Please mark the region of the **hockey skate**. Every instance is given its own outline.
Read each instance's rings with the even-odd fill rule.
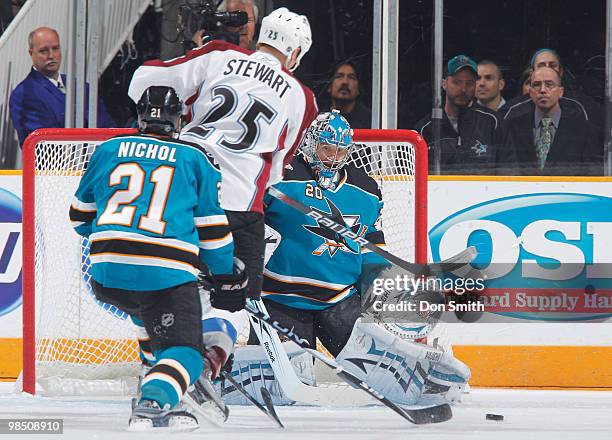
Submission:
[[[211,383],[211,369],[209,360],[205,357],[204,362],[204,369],[202,374],[196,382],[188,388],[183,398],[186,406],[196,414],[198,418],[217,425],[221,425],[228,419],[229,413],[229,409],[224,402]]]
[[[164,409],[160,408],[157,402],[149,400],[143,400],[134,407],[129,422],[128,431],[159,431],[182,432],[188,432],[193,431],[199,427],[197,418],[180,406],[174,409]]]

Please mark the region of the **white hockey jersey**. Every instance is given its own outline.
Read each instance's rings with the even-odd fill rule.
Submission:
[[[188,123],[181,132],[180,138],[203,145],[215,158],[221,167],[222,181],[220,196],[221,206],[226,210],[263,212],[263,197],[267,187],[281,181],[284,167],[291,159],[302,140],[305,131],[318,113],[313,92],[303,85],[287,71],[274,56],[260,51],[252,52],[226,42],[215,40],[189,52],[185,56],[165,62],[157,60],[147,62],[136,70],[129,88],[129,96],[137,103],[146,88],[155,85],[163,85],[173,87],[182,101],[189,107]]]

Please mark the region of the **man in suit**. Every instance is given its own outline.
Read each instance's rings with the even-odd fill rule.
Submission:
[[[18,134],[20,144],[21,146],[29,133],[39,128],[64,127],[65,115],[65,76],[59,73],[62,56],[58,33],[53,29],[45,27],[34,29],[28,36],[29,52],[33,65],[29,75],[12,91],[10,99],[10,111],[12,120]],[[114,127],[115,123],[107,113],[101,99],[98,103],[98,127]],[[88,113],[86,109],[85,117],[88,126]],[[84,102],[88,103],[88,96]],[[86,95],[89,95],[87,86]]]
[[[530,100],[513,106],[505,116],[503,126],[503,137],[506,148],[515,151],[522,174],[535,175],[579,175],[588,174],[601,175],[603,171],[602,146],[597,140],[596,131],[581,108],[561,99],[564,92],[559,71],[549,67],[541,67],[533,71],[530,82]]]

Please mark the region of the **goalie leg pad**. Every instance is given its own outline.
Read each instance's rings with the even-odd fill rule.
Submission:
[[[373,323],[363,323],[358,318],[348,342],[336,359],[346,370],[354,374],[359,378],[397,404],[413,406],[421,403],[426,380],[431,363],[438,360],[444,354],[440,350],[421,344],[403,340],[387,331],[377,324]]]
[[[271,394],[274,405],[291,405],[296,403],[284,395],[275,377],[266,355],[262,347],[258,345],[249,345],[236,348],[231,373],[232,377],[238,382],[259,402],[265,404],[259,388],[265,387]],[[291,363],[301,381],[309,385],[315,385],[315,374],[312,356],[306,353],[293,342],[285,342],[281,344],[287,353]],[[251,405],[244,396],[240,393],[228,382],[222,382],[215,383],[227,404],[243,405]]]
[[[452,351],[446,351],[437,363],[431,365],[429,369],[426,381],[425,394],[429,395],[438,394],[445,398],[449,403],[458,403],[461,399],[464,390],[471,375],[470,368],[465,364],[453,356]]]

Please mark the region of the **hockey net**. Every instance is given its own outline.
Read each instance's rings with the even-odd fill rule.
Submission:
[[[17,385],[25,392],[46,395],[82,395],[129,394],[133,391],[140,369],[135,331],[128,316],[119,310],[96,300],[91,289],[87,240],[78,236],[71,227],[68,217],[69,206],[90,157],[98,144],[114,136],[134,132],[127,129],[42,129],[30,135],[24,145],[23,230],[23,272],[24,368]],[[427,255],[427,146],[417,132],[405,130],[356,130],[355,139],[358,145],[351,161],[372,176],[380,186],[384,201],[382,224],[389,250],[402,258],[411,261],[426,262]]]

